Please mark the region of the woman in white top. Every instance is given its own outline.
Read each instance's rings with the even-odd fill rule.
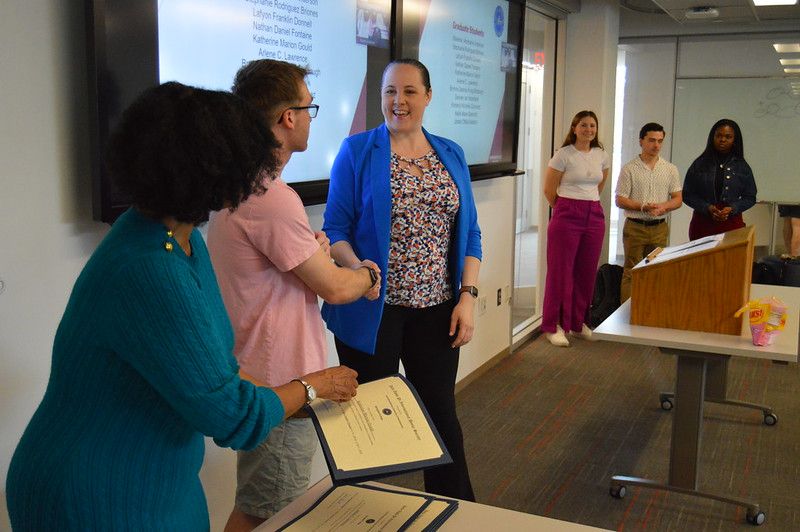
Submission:
[[[542,330],[553,345],[566,347],[570,345],[565,332],[572,332],[587,339],[591,338],[591,329],[585,324],[586,316],[593,293],[596,271],[605,231],[605,217],[599,198],[607,178],[610,165],[609,158],[597,137],[598,121],[594,112],[585,110],[576,114],[572,121],[569,132],[562,146],[550,160],[545,178],[544,193],[553,210],[548,229],[547,258],[547,272],[544,296]]]

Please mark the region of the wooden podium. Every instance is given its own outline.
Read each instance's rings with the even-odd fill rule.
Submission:
[[[701,243],[702,239],[666,249],[648,264],[641,263],[632,270],[631,314],[630,324],[736,335],[742,332],[742,317],[735,318],[733,314],[749,300],[754,246],[754,228],[749,226],[725,233],[717,245],[711,248]]]

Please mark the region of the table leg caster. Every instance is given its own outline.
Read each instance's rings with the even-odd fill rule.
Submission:
[[[760,526],[765,522],[766,518],[765,513],[757,509],[749,508],[747,512],[746,518],[748,522],[756,526]]]
[[[626,486],[622,485],[612,485],[609,490],[610,495],[615,498],[621,499],[625,497],[627,491]]]
[[[673,409],[674,405],[673,398],[667,395],[663,394],[659,396],[660,404],[662,410],[669,411]]]

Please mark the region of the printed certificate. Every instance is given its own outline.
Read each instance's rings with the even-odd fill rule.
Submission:
[[[360,385],[356,397],[347,402],[339,403],[328,400],[316,400],[310,404],[311,413],[334,484],[350,481],[366,480],[438,465],[452,463],[451,458],[421,401],[410,383],[401,374]]]
[[[305,512],[279,530],[288,532],[303,531],[331,532],[338,531],[380,530],[386,532],[401,531],[429,532],[437,529],[457,509],[457,501],[439,498],[425,494],[400,491],[373,486],[355,484],[335,486],[329,490]]]

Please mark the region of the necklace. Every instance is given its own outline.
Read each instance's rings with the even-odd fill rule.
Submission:
[[[398,163],[398,167],[405,172],[415,175],[414,168],[417,168],[422,174],[426,170],[430,170],[432,167],[430,159],[431,152],[430,151],[426,154],[417,158],[412,158],[401,156],[395,152],[394,155],[396,156]]]

